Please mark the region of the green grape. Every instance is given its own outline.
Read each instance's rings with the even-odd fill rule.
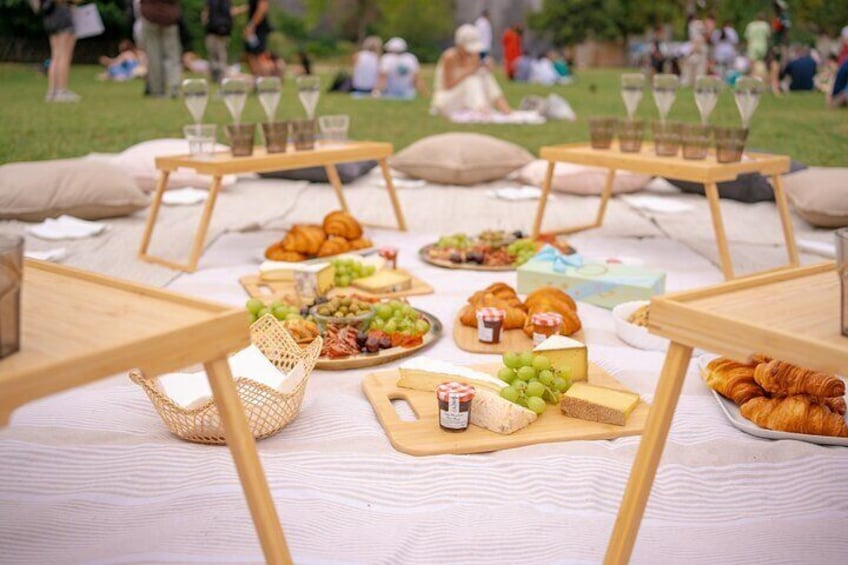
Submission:
[[[374,329],[378,329],[382,330],[385,326],[386,322],[383,318],[379,317],[376,317],[372,319],[370,326],[370,327]]]
[[[523,366],[518,369],[517,374],[520,379],[524,381],[528,381],[531,379],[536,377],[536,371],[532,367],[528,366]]]
[[[547,370],[541,370],[538,374],[538,378],[541,383],[546,386],[551,386],[554,381],[554,376],[552,371],[545,369]]]
[[[415,323],[416,332],[420,335],[426,334],[430,330],[430,325],[427,321],[422,319],[418,319]]]
[[[534,356],[532,352],[527,351],[520,354],[520,362],[522,366],[533,367],[533,362]]]
[[[512,369],[516,369],[521,366],[521,362],[519,354],[514,352],[507,352],[503,354],[502,360],[505,366]]]
[[[533,360],[532,364],[533,368],[538,371],[549,370],[551,369],[551,362],[548,358],[543,355],[537,355]]]
[[[556,391],[561,392],[565,392],[569,387],[569,383],[564,379],[560,377],[556,377],[553,382],[553,386]]]
[[[376,267],[372,265],[369,265],[365,267],[364,272],[364,276],[369,276],[373,275],[376,271]]]
[[[398,311],[403,307],[403,303],[397,300],[392,300],[388,303],[394,311]]]
[[[349,276],[345,275],[338,277],[338,286],[342,287],[346,287],[350,285],[351,279]]]
[[[376,312],[377,316],[383,320],[388,320],[392,315],[392,309],[390,305],[386,303],[381,303],[376,306]]]
[[[545,387],[541,382],[536,381],[528,383],[527,388],[525,392],[527,396],[534,397],[541,397],[545,391]]]
[[[527,387],[527,383],[519,379],[515,379],[511,384],[511,386],[521,392],[525,391],[526,387]]]
[[[256,298],[250,298],[246,303],[246,308],[251,314],[256,315],[261,309],[265,307],[264,303],[260,299]]]
[[[541,398],[537,396],[534,396],[527,398],[527,408],[531,410],[538,415],[540,415],[545,411],[546,407],[545,401]]]
[[[268,306],[269,309],[273,311],[274,309],[278,307],[285,306],[285,305],[282,301],[278,300],[273,300]]]
[[[413,327],[413,323],[408,320],[409,319],[403,318],[400,322],[398,326],[400,330],[402,332],[411,330]]]
[[[502,367],[498,372],[498,378],[510,384],[514,379],[515,380],[517,376],[514,370],[507,367]]]
[[[410,305],[406,304],[401,307],[401,311],[404,316],[410,316],[414,310]]]
[[[543,393],[542,398],[547,402],[553,404],[558,404],[561,399],[561,394],[558,392],[547,387],[546,386],[544,394]]]
[[[572,371],[570,366],[565,366],[557,369],[557,375],[570,382],[572,377]]]
[[[398,327],[396,321],[392,318],[385,324],[384,329],[385,332],[390,334],[398,331]]]
[[[285,306],[279,305],[274,307],[271,311],[275,318],[279,320],[285,320],[289,312]]]
[[[271,313],[270,309],[266,307],[263,307],[256,313],[257,319],[260,318],[265,315]]]
[[[398,321],[399,322],[405,318],[400,310],[394,310],[392,316],[392,318]]]
[[[500,394],[501,397],[509,401],[514,403],[519,399],[520,393],[517,389],[511,386],[508,386],[501,389]]]

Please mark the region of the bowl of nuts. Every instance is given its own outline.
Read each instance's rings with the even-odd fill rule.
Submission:
[[[314,319],[323,335],[329,326],[338,327],[352,327],[363,332],[367,331],[375,314],[375,310],[373,304],[357,298],[348,296],[338,296],[310,308],[309,313]]]

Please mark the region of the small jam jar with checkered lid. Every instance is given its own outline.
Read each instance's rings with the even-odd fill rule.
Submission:
[[[543,313],[536,313],[531,316],[531,323],[533,327],[533,342],[537,345],[541,343],[551,336],[560,332],[564,318],[559,313],[553,312],[545,312]]]
[[[438,386],[436,391],[439,407],[439,424],[441,429],[451,432],[461,432],[467,430],[470,420],[471,406],[476,390],[471,386],[455,382],[447,382]]]
[[[477,310],[476,315],[477,316],[478,340],[483,343],[496,344],[500,343],[502,329],[506,313],[504,310],[490,307],[485,307]]]

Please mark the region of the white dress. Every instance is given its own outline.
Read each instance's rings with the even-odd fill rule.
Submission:
[[[436,67],[434,85],[434,92],[431,104],[431,112],[446,115],[467,110],[485,113],[494,111],[494,102],[503,96],[502,92],[491,72],[486,69],[482,68],[472,76],[467,77],[450,89],[444,88],[443,71],[443,62],[440,60]]]
[[[355,90],[362,91],[370,91],[374,89],[377,83],[379,72],[379,56],[372,51],[362,50],[357,53],[356,62],[353,70],[352,81],[352,85]]]

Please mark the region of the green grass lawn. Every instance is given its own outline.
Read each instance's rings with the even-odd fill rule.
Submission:
[[[143,99],[141,81],[123,84],[98,82],[95,78],[100,69],[94,66],[74,66],[70,87],[84,97],[80,104],[48,104],[43,102],[47,79],[32,66],[7,64],[0,67],[0,162],[47,159],[83,155],[90,152],[117,152],[130,145],[147,139],[181,136],[181,126],[190,119],[180,100]],[[456,125],[428,114],[428,99],[405,102],[350,98],[347,94],[323,95],[319,104],[319,114],[345,113],[351,115],[351,136],[356,138],[391,141],[398,150],[427,135],[450,131],[473,131],[492,135],[520,144],[535,154],[540,146],[588,139],[586,117],[604,114],[623,115],[623,109],[618,90],[618,78],[621,70],[602,69],[584,71],[575,85],[552,87],[502,82],[508,99],[516,107],[524,95],[557,92],[569,101],[580,118],[575,122],[550,122],[544,125]],[[848,111],[829,111],[824,108],[823,94],[800,93],[781,97],[764,96],[752,124],[749,147],[790,155],[805,164],[848,166]],[[690,90],[681,91],[671,115],[672,119],[695,121],[698,116]],[[730,92],[724,92],[714,115],[714,123],[737,124],[738,115]],[[294,93],[293,80],[284,85],[284,96],[279,115],[283,118],[301,117],[303,113]],[[211,100],[205,120],[223,124],[229,120],[223,102]],[[247,105],[245,121],[259,121],[262,116],[258,102],[252,98]],[[651,99],[648,95],[640,107],[640,116],[652,120],[657,115]],[[326,68],[322,74],[327,84],[335,69]],[[432,66],[425,70],[427,84],[432,84]]]

